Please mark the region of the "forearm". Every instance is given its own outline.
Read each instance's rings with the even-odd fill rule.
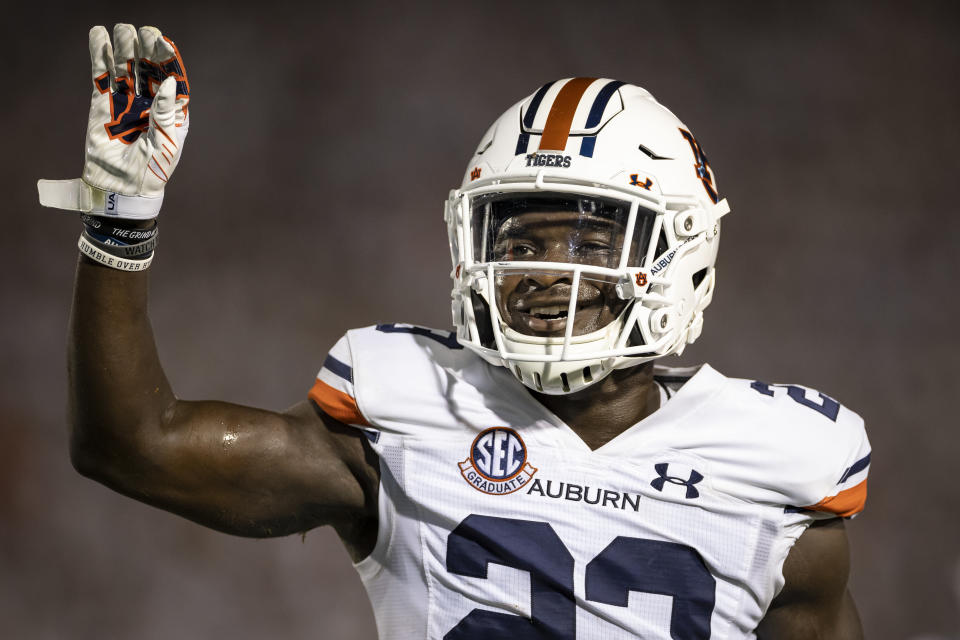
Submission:
[[[68,412],[71,431],[71,453],[75,466],[88,473],[88,465],[97,463],[97,458],[108,455],[111,459],[138,445],[138,430],[160,427],[165,412],[171,409],[175,398],[161,367],[147,313],[148,276],[146,272],[125,272],[105,267],[81,257],[78,262],[68,340]]]

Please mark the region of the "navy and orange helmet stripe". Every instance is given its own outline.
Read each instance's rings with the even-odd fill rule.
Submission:
[[[563,86],[554,100],[549,112],[542,134],[539,149],[541,151],[564,151],[575,113],[583,95],[589,87],[595,80],[595,78],[573,78]]]
[[[590,110],[585,127],[586,129],[590,129],[599,125],[603,114],[612,96],[619,88],[626,83],[614,80],[606,84],[598,93]],[[596,141],[596,135],[584,137],[581,143],[580,156],[592,157]]]
[[[530,134],[525,130],[532,128],[533,123],[537,114],[540,105],[545,95],[555,82],[548,82],[541,87],[534,95],[523,119],[520,133],[518,139],[515,155],[525,154],[528,149]]]
[[[571,130],[578,129],[582,131],[592,129],[600,125],[604,113],[611,99],[618,89],[624,85],[623,81],[611,80],[607,81],[594,97],[585,121],[582,126],[575,127],[574,119],[584,96],[598,79],[594,78],[579,77],[567,80],[557,93],[552,102],[542,130],[538,151],[564,151],[568,143]],[[531,135],[537,135],[532,130],[537,116],[547,94],[557,82],[551,82],[544,85],[533,95],[522,118],[522,129],[518,137],[515,155],[528,153]],[[581,138],[580,156],[592,157],[596,140],[596,135],[573,134]]]
[[[544,84],[534,95],[523,120],[524,129],[531,129],[538,111],[540,105],[546,93],[555,83],[555,81]]]

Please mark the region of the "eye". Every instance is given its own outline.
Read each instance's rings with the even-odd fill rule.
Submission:
[[[585,240],[571,248],[571,258],[573,262],[598,266],[610,267],[617,261],[618,257],[616,250],[611,244],[603,240],[595,239],[591,240]]]
[[[539,248],[533,243],[529,241],[521,239],[511,239],[505,242],[499,243],[494,247],[493,254],[494,261],[532,260],[539,255]]]
[[[517,260],[529,259],[536,256],[539,253],[537,247],[528,242],[519,241],[510,244],[508,248],[508,252],[510,255],[510,259]]]
[[[603,254],[605,255],[610,253],[614,250],[610,245],[600,242],[592,242],[588,241],[580,244],[576,249],[577,252],[581,254],[596,255]]]

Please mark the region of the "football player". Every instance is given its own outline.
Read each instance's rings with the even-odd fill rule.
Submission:
[[[383,639],[796,638],[861,638],[859,619],[847,588],[849,557],[843,522],[863,509],[870,452],[861,418],[826,395],[800,386],[728,378],[708,366],[673,370],[654,363],[697,339],[716,283],[715,263],[722,217],[729,212],[707,158],[691,130],[642,88],[610,79],[572,78],[548,83],[507,110],[486,132],[444,210],[451,252],[453,333],[402,324],[385,324],[349,331],[330,350],[305,401],[282,414],[223,402],[186,402],[174,396],[159,360],[147,315],[147,272],[157,241],[156,218],[188,131],[190,85],[178,48],[155,28],[120,24],[110,38],[103,26],[91,29],[92,98],[82,179],[38,183],[43,205],[80,211],[83,222],[69,345],[71,452],[77,471],[129,496],[227,533],[253,537],[283,536],[328,524],[336,529],[367,588]]]

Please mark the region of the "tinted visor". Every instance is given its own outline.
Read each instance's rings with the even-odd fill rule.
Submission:
[[[630,243],[626,237],[631,203],[615,199],[564,193],[495,193],[478,196],[472,199],[471,222],[475,262],[535,261],[580,264],[611,268],[618,268],[626,245],[628,250],[626,266],[639,266],[646,252],[656,214],[640,207]]]

